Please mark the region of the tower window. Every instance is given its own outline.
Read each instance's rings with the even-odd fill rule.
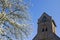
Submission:
[[[44,32],[44,28],[43,27],[42,32]]]
[[[47,31],[47,27],[46,30],[44,31]]]
[[[46,19],[45,15],[42,20],[42,22],[46,22],[47,17]]]

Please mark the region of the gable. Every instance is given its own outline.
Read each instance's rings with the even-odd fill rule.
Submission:
[[[51,16],[50,16],[44,12],[40,18],[39,17],[38,22],[42,22],[51,20]]]

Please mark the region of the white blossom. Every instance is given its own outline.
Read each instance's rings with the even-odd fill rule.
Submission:
[[[0,0],[0,6],[2,10],[1,9],[0,16],[0,40],[22,40],[27,36],[28,36],[31,31],[30,26],[31,25],[25,22],[28,22],[30,16],[28,14],[26,5],[23,3],[23,0]]]

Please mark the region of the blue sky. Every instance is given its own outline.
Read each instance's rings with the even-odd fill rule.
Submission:
[[[32,5],[33,5],[30,9],[31,14],[33,22],[33,28],[34,30],[32,34],[29,39],[29,40],[33,40],[31,39],[36,35],[37,31],[37,26],[38,28],[37,24],[37,21],[39,17],[44,13],[42,12],[46,12],[48,15],[52,16],[52,17],[54,20],[57,26],[56,30],[56,34],[60,37],[60,0],[31,0]]]

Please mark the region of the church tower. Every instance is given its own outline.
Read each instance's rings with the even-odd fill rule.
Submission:
[[[44,12],[40,18],[38,20],[38,26],[37,35],[35,36],[33,40],[56,40],[52,37],[55,37],[56,31],[56,25],[54,21],[51,16],[50,16]],[[56,38],[57,38],[57,37],[56,36]]]

